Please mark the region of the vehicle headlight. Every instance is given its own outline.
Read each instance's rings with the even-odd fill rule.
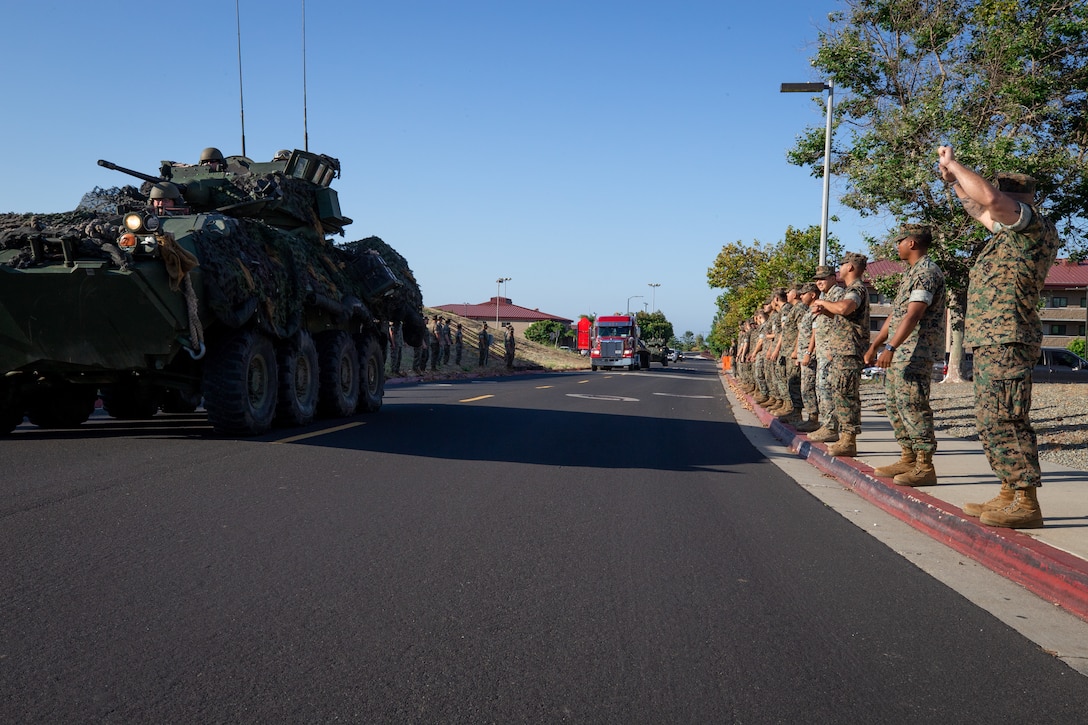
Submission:
[[[140,214],[133,212],[134,213],[129,213],[124,216],[123,224],[125,228],[132,232],[140,231],[143,226],[143,220]]]

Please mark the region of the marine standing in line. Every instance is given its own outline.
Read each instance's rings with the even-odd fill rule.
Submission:
[[[779,359],[782,361],[785,402],[777,411],[779,420],[784,423],[793,424],[800,422],[803,403],[801,396],[800,369],[797,357],[798,322],[804,311],[799,300],[800,285],[795,284],[787,290],[787,298],[788,310],[783,315],[782,338],[782,346]]]
[[[932,232],[927,226],[904,226],[894,239],[899,258],[910,265],[901,280],[890,314],[865,354],[865,362],[887,370],[884,382],[887,414],[902,452],[899,461],[873,470],[879,476],[892,477],[896,484],[907,486],[933,485],[938,483],[932,459],[937,446],[932,408],[929,401],[933,364],[938,358],[943,359],[945,343],[946,291],[944,273],[927,254],[932,242]]]
[[[515,352],[515,347],[514,330],[511,323],[505,323],[504,341],[505,365],[508,370],[513,368]]]
[[[478,334],[478,348],[479,356],[478,365],[482,367],[487,365],[488,361],[489,353],[490,336],[488,330],[488,323],[484,321],[482,327]]]
[[[459,366],[462,364],[463,348],[463,325],[459,321],[456,325],[456,330],[454,338],[454,345],[455,365]]]
[[[856,439],[861,429],[860,381],[863,355],[868,346],[869,332],[869,295],[861,279],[867,267],[867,256],[855,253],[847,253],[839,271],[846,285],[841,301],[835,302],[817,300],[812,308],[815,314],[834,316],[830,329],[829,348],[832,356],[830,376],[835,416],[839,424],[839,440],[828,446],[827,451],[834,456],[853,456],[857,454]]]
[[[770,401],[763,407],[770,411],[782,404],[777,349],[781,331],[781,320],[782,306],[785,301],[785,290],[777,287],[773,292],[769,302],[771,309],[768,318],[764,347],[764,367]]]
[[[402,325],[402,321],[394,321],[391,326],[390,363],[391,374],[401,376],[402,355],[402,351],[404,343]]]
[[[798,319],[798,335],[796,353],[800,371],[800,385],[803,408],[808,412],[808,420],[801,422],[799,414],[796,430],[800,432],[813,432],[820,426],[818,400],[816,390],[816,366],[815,343],[813,331],[814,314],[810,308],[820,292],[814,283],[809,282],[801,286],[800,295],[801,313]]]
[[[431,358],[431,370],[436,372],[441,361],[440,348],[440,338],[439,334],[440,320],[439,316],[434,316],[432,320],[432,324],[427,327],[427,341]]]
[[[830,331],[833,320],[826,316],[815,314],[813,324],[816,364],[816,387],[819,413],[824,423],[808,436],[810,440],[822,442],[838,441],[838,423],[834,411],[834,406],[830,378],[831,353],[829,346]],[[822,265],[817,268],[814,278],[817,286],[821,293],[817,301],[822,300],[833,302],[840,301],[845,290],[839,283],[835,272],[831,267]]]
[[[993,234],[970,269],[966,318],[965,343],[973,347],[977,429],[990,466],[1002,483],[998,496],[985,503],[968,503],[962,508],[967,515],[978,516],[984,525],[1012,528],[1039,528],[1044,523],[1036,492],[1042,481],[1036,435],[1030,420],[1033,368],[1041,354],[1042,328],[1038,310],[1040,294],[1061,244],[1054,224],[1041,214],[1035,200],[1035,180],[1023,174],[997,174],[996,187],[956,160],[952,147],[942,146],[938,150],[940,173],[961,201],[966,212]]]
[[[763,349],[767,342],[768,313],[766,309],[770,306],[765,304],[763,308],[756,313],[757,326],[756,331],[756,342],[750,355],[750,360],[753,365],[753,373],[757,389],[753,400],[758,404],[763,405],[769,401],[769,391],[765,371],[766,357],[763,353]]]

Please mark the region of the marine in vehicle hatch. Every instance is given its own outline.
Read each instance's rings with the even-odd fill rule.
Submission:
[[[218,148],[212,147],[207,147],[201,153],[198,165],[206,167],[210,170],[220,172],[226,170],[227,166],[226,160],[222,153]]]
[[[157,215],[162,216],[182,215],[191,213],[188,206],[184,204],[183,196],[175,184],[168,182],[158,182],[152,186],[149,192],[150,205]]]

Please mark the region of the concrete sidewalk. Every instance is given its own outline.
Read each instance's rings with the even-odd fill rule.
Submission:
[[[984,526],[960,510],[966,501],[984,502],[996,496],[999,487],[979,442],[938,435],[938,449],[934,459],[939,485],[915,488],[897,486],[888,478],[875,477],[872,469],[897,461],[901,452],[884,413],[862,408],[862,432],[857,438],[858,457],[838,458],[828,455],[825,444],[809,441],[807,436],[780,422],[738,387],[732,374],[723,374],[724,387],[738,402],[753,411],[778,439],[802,458],[894,516],[1088,622],[1088,473],[1043,462],[1043,485],[1039,497],[1045,520],[1044,528],[1018,531]]]

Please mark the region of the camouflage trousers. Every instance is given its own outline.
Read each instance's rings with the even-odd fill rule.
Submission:
[[[936,451],[933,412],[930,403],[931,367],[928,363],[921,369],[894,364],[887,370],[884,382],[887,414],[897,441],[901,448],[916,451]]]
[[[991,468],[1003,484],[1018,488],[1041,486],[1041,474],[1036,434],[1029,418],[1032,396],[1032,370],[1041,353],[1037,346],[1022,344],[1006,344],[974,348],[974,391],[976,402],[976,420],[979,436]]]
[[[782,400],[789,399],[788,387],[785,369],[787,364],[784,357],[778,357],[773,361],[774,365],[774,369],[776,390],[775,397]]]
[[[859,434],[861,429],[860,379],[862,367],[861,357],[854,355],[836,355],[830,364],[829,376],[834,414],[838,424],[838,431]]]
[[[755,377],[755,382],[758,390],[761,395],[766,396],[770,395],[765,370],[767,361],[762,354],[757,354],[753,366],[753,370]]]
[[[808,411],[809,415],[813,415],[818,414],[819,408],[816,387],[816,377],[817,371],[815,365],[800,366],[800,382],[802,401],[804,409]]]
[[[817,352],[816,390],[818,402],[818,409],[824,416],[824,425],[833,430],[838,430],[837,420],[834,414],[835,410],[830,379],[830,371],[831,361],[825,352]]]
[[[801,367],[795,359],[789,357],[785,359],[784,374],[786,386],[786,394],[785,399],[790,400],[794,409],[799,412],[803,405],[801,389]]]

